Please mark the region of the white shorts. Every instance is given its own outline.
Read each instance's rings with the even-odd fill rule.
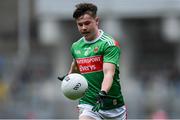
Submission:
[[[79,112],[79,117],[84,116],[88,116],[93,118],[97,120],[107,119],[122,120],[126,120],[127,118],[126,107],[124,106],[117,108],[109,110],[99,110],[99,112],[93,112],[92,110],[93,106],[86,104],[80,104],[79,106],[78,104]]]

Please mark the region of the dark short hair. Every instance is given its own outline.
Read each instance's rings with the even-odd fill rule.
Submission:
[[[97,6],[91,3],[79,3],[81,4],[77,4],[76,7],[76,8],[73,14],[73,18],[77,19],[81,16],[85,14],[88,14],[95,18],[96,16],[97,10]]]

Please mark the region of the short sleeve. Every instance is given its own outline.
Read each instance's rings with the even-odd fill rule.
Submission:
[[[107,62],[112,63],[116,65],[120,64],[119,63],[120,57],[120,48],[114,45],[110,46],[109,46],[104,49],[104,53],[103,62]]]

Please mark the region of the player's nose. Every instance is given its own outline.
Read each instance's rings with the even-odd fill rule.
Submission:
[[[87,28],[84,24],[82,27],[82,30],[86,30]]]

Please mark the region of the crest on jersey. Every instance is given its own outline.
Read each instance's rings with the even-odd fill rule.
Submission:
[[[113,99],[113,105],[117,105],[117,99]]]
[[[94,48],[94,53],[97,53],[99,49],[97,46]]]

